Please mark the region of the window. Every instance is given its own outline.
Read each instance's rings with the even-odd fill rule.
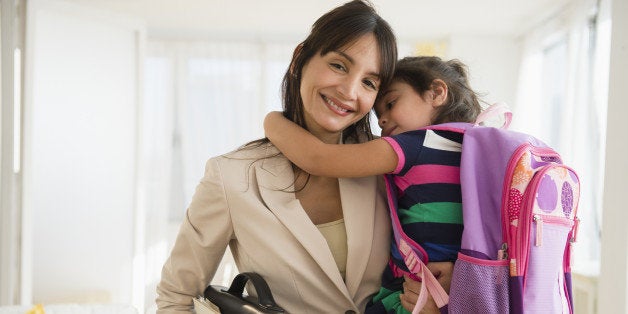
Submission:
[[[578,172],[582,187],[578,212],[578,216],[582,218],[578,233],[577,244],[574,251],[574,272],[595,276],[599,273],[600,251],[600,238],[603,182],[606,103],[606,96],[597,96],[607,94],[608,50],[610,43],[607,25],[602,21],[598,21],[595,9],[591,15],[590,7],[583,3],[578,3],[566,8],[547,25],[541,25],[523,38],[524,53],[521,63],[517,102],[514,108],[513,128],[535,135],[557,150],[562,156],[565,163],[571,166]]]
[[[162,169],[158,171],[147,171],[143,187],[147,215],[146,230],[146,250],[149,254],[146,272],[149,276],[146,289],[146,305],[149,310],[154,306],[154,289],[160,278],[161,269],[175,238],[186,209],[192,198],[196,186],[203,175],[205,163],[210,157],[228,152],[249,141],[263,137],[262,119],[269,110],[281,110],[281,82],[296,43],[206,42],[148,42],[146,60],[144,64],[145,82],[142,137],[142,163],[150,165],[148,169]],[[237,271],[228,250],[214,278],[213,283],[228,286]]]

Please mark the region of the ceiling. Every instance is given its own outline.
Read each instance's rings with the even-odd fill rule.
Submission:
[[[347,1],[337,0],[86,0],[66,0],[70,2],[112,11],[118,14],[138,18],[146,24],[149,36],[199,37],[216,36],[265,38],[270,37],[299,38],[306,34],[315,19],[330,9]],[[570,0],[444,0],[440,1],[414,0],[371,0],[381,16],[389,22],[400,39],[440,38],[458,34],[471,35],[517,36],[563,8]]]

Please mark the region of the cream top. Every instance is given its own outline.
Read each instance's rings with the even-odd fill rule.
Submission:
[[[316,225],[319,230],[327,242],[333,257],[344,281],[345,277],[347,256],[347,238],[344,220],[342,218],[338,220],[326,223]]]

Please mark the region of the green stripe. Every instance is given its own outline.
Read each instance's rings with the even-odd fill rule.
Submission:
[[[399,210],[399,217],[402,224],[417,223],[425,222],[438,223],[461,224],[463,223],[462,216],[462,203],[446,202],[435,202],[433,203],[417,204],[413,206],[409,210],[401,208]]]
[[[381,302],[385,309],[387,313],[393,312],[397,314],[409,314],[411,313],[404,309],[400,301],[400,297],[401,291],[395,291],[391,290],[381,287],[379,292],[373,299],[373,303]]]
[[[395,291],[387,296],[381,301],[385,308],[387,312],[390,312],[391,310],[395,310],[395,313],[407,313],[401,304],[400,297],[401,292],[399,291]]]
[[[395,291],[388,289],[384,287],[380,287],[380,291],[373,297],[373,303],[378,302],[384,299],[391,294],[395,292]]]

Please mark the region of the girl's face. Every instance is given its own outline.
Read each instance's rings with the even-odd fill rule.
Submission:
[[[415,130],[430,125],[436,108],[440,104],[433,99],[433,93],[427,90],[424,95],[420,95],[407,83],[400,81],[394,81],[386,91],[375,106],[375,112],[378,118],[378,123],[382,130],[381,136],[390,136],[405,132]]]
[[[303,101],[305,121],[309,131],[324,141],[336,143],[342,131],[365,116],[373,106],[380,85],[379,72],[380,56],[377,42],[373,34],[367,34],[350,44],[336,51],[332,51],[322,56],[317,52],[305,65],[302,71],[302,79],[300,87],[300,93]]]

